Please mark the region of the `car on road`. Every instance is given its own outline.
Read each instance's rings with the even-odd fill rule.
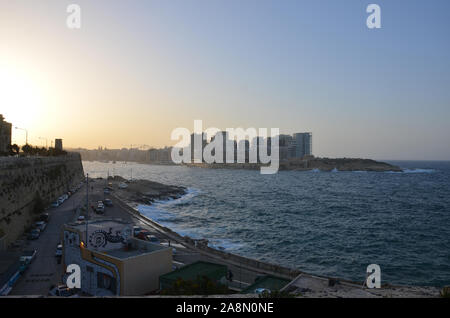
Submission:
[[[77,222],[78,221],[80,222],[85,221],[85,216],[81,215],[77,218]]]
[[[67,200],[69,196],[67,195],[69,194],[64,194],[60,196],[57,201],[58,201],[59,204],[61,204],[66,200]]]
[[[140,236],[143,236],[143,239],[149,242],[155,243],[158,244],[160,243],[158,238],[156,236],[149,234],[145,234]]]
[[[254,290],[254,293],[257,294],[270,294],[271,292],[271,290],[264,288],[258,288]]]
[[[133,226],[133,236],[135,237],[139,236],[138,235],[142,230],[142,228],[138,226]]]
[[[107,206],[113,206],[113,203],[111,199],[106,199],[104,200],[103,201],[104,205]]]
[[[147,235],[146,238],[147,241],[158,244],[160,243],[159,239],[154,235]]]
[[[40,216],[40,221],[44,221],[44,222],[48,223],[49,219],[49,214],[47,213],[42,213]]]
[[[123,183],[121,183],[117,186],[121,189],[125,189],[129,187],[128,186],[127,184],[122,182]]]
[[[29,233],[27,237],[28,240],[34,240],[39,238],[40,234],[40,230],[38,229],[32,229]]]
[[[35,249],[33,250],[24,251],[20,257],[19,262],[20,260],[20,266],[19,268],[20,272],[24,272],[32,261],[33,261],[37,253],[37,250]]]
[[[104,194],[110,194],[110,190],[108,188],[104,188]]]
[[[158,244],[160,243],[159,239],[154,235],[150,234],[151,233],[146,230],[141,230],[136,237],[137,238],[141,240],[143,240]]]
[[[98,213],[104,213],[105,206],[104,205],[102,201],[98,201],[97,206],[95,210]]]
[[[37,221],[39,222],[35,222],[34,227],[35,228],[40,230],[40,232],[43,232],[45,229],[47,224],[43,221]]]
[[[67,285],[60,285],[56,286],[52,285],[48,293],[49,296],[68,297],[77,297],[76,292],[76,290],[67,288]]]
[[[63,247],[62,244],[58,244],[56,249],[55,256],[56,257],[61,257],[62,255],[62,251]]]

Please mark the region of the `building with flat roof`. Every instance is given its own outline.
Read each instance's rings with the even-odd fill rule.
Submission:
[[[120,220],[102,219],[89,222],[86,236],[86,222],[67,224],[63,227],[63,255],[62,259],[64,268],[70,264],[79,264],[81,271],[81,289],[84,293],[95,296],[136,296],[148,294],[159,289],[159,276],[168,273],[172,270],[172,252],[171,248],[132,237],[132,224]]]
[[[227,285],[227,278],[228,269],[226,265],[217,264],[203,261],[197,261],[197,262],[187,265],[169,273],[160,276],[160,289],[163,290],[172,287],[175,282],[180,278],[186,281],[195,280],[199,277],[204,276],[208,277],[210,280],[214,281],[223,285]]]
[[[0,113],[0,154],[5,153],[5,154],[10,152],[11,141],[12,129],[12,124],[8,122],[4,121],[4,117]]]
[[[286,285],[290,283],[290,280],[273,276],[268,275],[257,278],[256,281],[252,284],[240,292],[243,294],[255,294],[257,289],[263,289],[270,290],[271,292],[275,291],[279,291],[285,287]]]

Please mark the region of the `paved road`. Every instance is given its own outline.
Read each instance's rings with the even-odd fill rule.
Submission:
[[[30,265],[23,276],[17,282],[9,295],[47,295],[51,285],[61,284],[62,266],[58,264],[55,255],[56,247],[61,238],[61,228],[63,224],[70,222],[76,219],[75,210],[75,206],[80,205],[85,196],[85,188],[84,186],[57,208],[50,208],[48,211],[50,218],[46,228],[38,239],[33,241],[27,241],[24,250],[33,249],[37,249],[37,254],[35,259]]]
[[[132,216],[121,208],[116,204],[112,205],[114,206],[109,207],[105,207],[105,212],[102,214],[97,214],[90,208],[88,216],[89,220],[92,220],[106,218],[118,218],[124,221],[128,222],[135,223],[136,221]],[[97,206],[98,201],[102,201],[106,198],[111,199],[115,204],[115,198],[107,194],[104,194],[104,187],[107,185],[105,180],[96,179],[93,181],[91,180],[89,184],[89,205]],[[86,200],[86,190],[84,189],[83,193],[84,197],[83,200]],[[86,212],[82,212],[82,215],[87,216]]]

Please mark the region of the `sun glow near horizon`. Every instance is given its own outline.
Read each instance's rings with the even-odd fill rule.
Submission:
[[[38,82],[33,80],[33,76],[15,65],[0,63],[0,87],[1,91],[0,98],[0,103],[1,107],[0,112],[6,119],[9,122],[13,123],[13,127],[19,127],[28,129],[36,127],[38,122],[40,121],[39,112],[42,112],[43,102],[43,97]],[[13,142],[23,143],[24,136],[16,135],[13,128]]]

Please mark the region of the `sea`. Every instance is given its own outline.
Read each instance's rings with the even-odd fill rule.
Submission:
[[[366,277],[366,269],[369,264],[377,264],[381,267],[381,283],[433,286],[450,285],[450,162],[429,161],[387,161],[402,168],[403,172],[362,172],[281,171],[273,175],[263,175],[255,170],[211,169],[180,166],[169,166],[119,162],[113,163],[83,161],[84,171],[92,177],[104,177],[108,175],[119,175],[126,178],[145,179],[172,185],[186,186],[188,193],[180,199],[158,202],[151,205],[139,205],[139,212],[182,235],[208,239],[211,247],[267,262],[298,269],[304,272],[363,282]]]

